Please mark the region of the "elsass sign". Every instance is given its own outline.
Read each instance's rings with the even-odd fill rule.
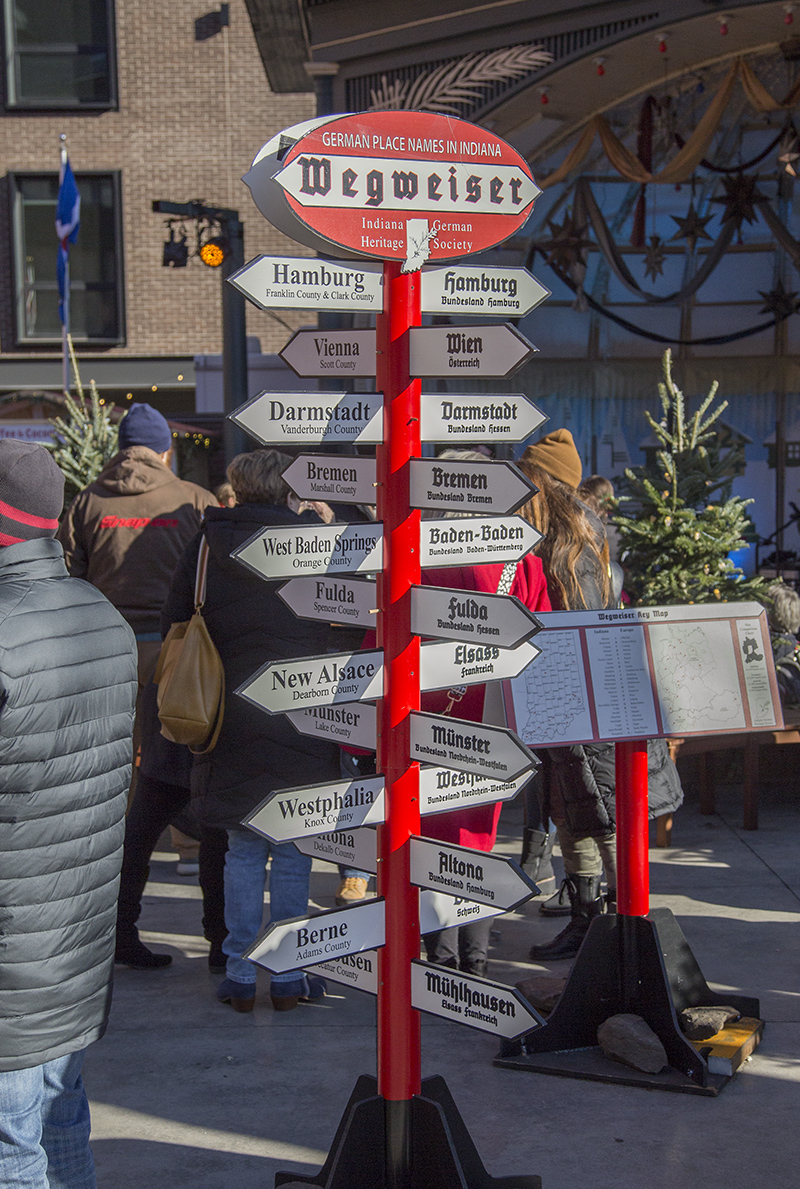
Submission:
[[[365,580],[345,578],[309,578],[295,578],[278,589],[277,593],[297,617],[327,622],[374,627],[376,622],[376,603],[377,597],[375,583]]]
[[[492,775],[505,781],[511,781],[537,764],[536,757],[511,730],[444,716],[411,711],[410,759],[483,775]]]
[[[415,459],[410,462],[410,503],[413,508],[478,512],[501,515],[512,512],[531,499],[539,489],[530,483],[512,463],[504,461],[479,461],[447,459]]]
[[[517,266],[502,267],[492,266],[485,267],[459,265],[448,268],[425,267],[421,274],[421,308],[424,313],[488,314],[522,317],[541,303],[550,293],[527,269]]]
[[[342,830],[296,840],[294,844],[300,852],[322,861],[332,863],[353,869],[373,873],[377,872],[377,837],[375,829],[368,827],[358,829]]]
[[[463,440],[520,442],[533,434],[548,418],[523,394],[501,395],[481,394],[455,395],[423,394],[421,398],[421,439],[427,442],[442,442]]]
[[[373,505],[376,499],[376,463],[374,459],[351,456],[300,454],[282,474],[285,480],[296,494],[302,499]]]
[[[541,1025],[544,1021],[518,991],[512,988],[470,975],[466,975],[448,968],[414,960],[411,969],[411,994],[412,1006],[419,1010],[469,1026],[502,1038],[512,1039]]]
[[[411,590],[411,631],[417,635],[493,644],[510,649],[530,638],[542,629],[542,622],[515,597],[430,586],[414,586]]]
[[[410,841],[410,882],[416,886],[441,891],[510,911],[537,894],[538,888],[514,861],[487,852],[474,850],[420,837],[412,837]]]
[[[266,445],[286,443],[319,444],[328,442],[381,443],[383,438],[383,394],[353,394],[318,392],[299,393],[262,392],[229,416],[249,434]]]
[[[271,714],[281,713],[305,705],[331,705],[337,703],[381,698],[383,690],[383,651],[365,651],[269,662],[234,692]]]
[[[333,261],[303,257],[270,257],[262,255],[252,260],[227,280],[259,308],[383,311],[383,288],[382,265],[378,263]]]
[[[375,750],[377,735],[376,721],[377,715],[376,705],[368,703],[347,703],[341,705],[323,706],[288,712],[286,717],[299,734],[328,740],[341,744],[348,744],[368,750]]]
[[[298,576],[338,575],[343,573],[376,572],[382,568],[382,524],[315,525],[299,524],[295,526],[262,529],[230,555],[263,578],[280,579]]]
[[[316,246],[318,235],[343,248],[378,258],[405,260],[407,269],[417,268],[427,260],[448,260],[480,252],[505,240],[526,222],[539,191],[523,158],[511,146],[484,129],[449,116],[411,111],[383,111],[344,115],[309,130],[288,149],[274,178],[298,222],[293,237],[305,243],[304,229],[311,231],[310,246]],[[245,179],[257,204],[268,219],[278,203],[269,181],[255,167]]]
[[[521,516],[504,518],[469,518],[435,521],[422,521],[420,527],[420,557],[422,567],[444,567],[498,563],[518,560],[530,551],[542,538],[540,533]]]
[[[350,781],[343,781],[275,791],[269,795],[243,823],[270,840],[279,843],[344,829],[352,832],[357,827],[384,822],[384,780],[381,775]]]
[[[537,350],[514,326],[505,323],[496,325],[415,327],[409,330],[409,373],[415,377],[476,376],[506,377],[532,357]]]
[[[292,370],[300,377],[374,377],[376,372],[376,342],[374,330],[303,330],[296,332],[279,354]]]
[[[526,772],[509,782],[447,768],[423,765],[420,769],[420,813],[424,815],[488,804],[513,799],[530,778],[530,772]]]
[[[514,649],[505,649],[490,643],[448,642],[424,644],[420,651],[420,687],[422,691],[449,688],[453,686],[479,684],[516,677],[534,661],[541,651],[535,644],[524,642]]]
[[[380,947],[385,944],[385,923],[384,900],[374,899],[352,907],[324,912],[310,918],[296,918],[271,924],[262,938],[253,945],[243,956],[274,973],[283,973],[303,967],[312,962],[321,962]]]

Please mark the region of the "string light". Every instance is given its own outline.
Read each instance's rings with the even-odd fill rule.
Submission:
[[[720,15],[716,18],[719,22],[719,31],[722,36],[727,35],[729,30],[728,27],[729,15]]]
[[[605,68],[604,64],[606,60],[604,56],[598,56],[594,58],[594,63],[596,67],[596,74],[601,77],[605,75]]]
[[[789,3],[783,5],[784,16],[783,20],[785,25],[792,25],[794,18],[793,14],[796,6],[797,5]]]
[[[549,88],[548,86],[541,86],[538,88],[540,97],[540,102],[542,106],[549,104],[549,98],[548,94]]]

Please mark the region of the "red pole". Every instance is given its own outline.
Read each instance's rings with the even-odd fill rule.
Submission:
[[[649,911],[648,799],[648,769],[646,741],[617,741],[615,748],[618,902],[618,914],[626,916],[646,916]]]
[[[411,961],[420,955],[418,892],[409,883],[409,837],[420,830],[419,793],[419,765],[410,761],[410,710],[419,709],[419,639],[410,632],[410,587],[420,582],[419,513],[409,508],[409,460],[420,453],[420,382],[409,377],[408,328],[420,325],[420,273],[401,274],[399,262],[384,263],[384,313],[377,316],[377,385],[384,394],[384,444],[377,449],[377,514],[384,527],[384,569],[378,580],[378,645],[384,649],[384,695],[378,710],[377,766],[385,778],[387,811],[386,822],[379,830],[378,894],[385,898],[386,940],[378,961],[378,1090],[386,1101],[386,1153],[387,1183],[391,1189],[405,1189],[410,1176],[410,1099],[420,1091],[420,1017],[411,1007]]]

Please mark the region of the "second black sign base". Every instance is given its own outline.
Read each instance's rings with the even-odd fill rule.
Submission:
[[[298,1189],[302,1186],[317,1186],[321,1189],[497,1189],[543,1189],[539,1175],[494,1178],[488,1174],[443,1078],[436,1076],[422,1080],[422,1093],[406,1103],[389,1103],[377,1094],[377,1079],[364,1075],[358,1079],[334,1138],[328,1158],[319,1173],[313,1176],[278,1172],[275,1176],[275,1189]],[[387,1107],[410,1106],[410,1142],[406,1169],[387,1169]],[[388,1124],[390,1132],[397,1121],[390,1118]]]

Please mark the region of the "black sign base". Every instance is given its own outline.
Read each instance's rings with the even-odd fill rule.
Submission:
[[[494,1064],[500,1067],[705,1095],[714,1097],[731,1078],[710,1073],[705,1059],[680,1030],[676,1013],[686,1007],[729,1005],[746,1017],[759,1017],[758,999],[734,994],[711,991],[675,917],[669,909],[653,909],[647,917],[602,916],[594,919],[578,954],[565,987],[546,1024],[516,1040],[504,1042]],[[660,1038],[670,1065],[662,1074],[646,1074],[607,1058],[597,1043],[597,1028],[603,1021],[620,1012],[640,1015]]]
[[[443,1078],[436,1075],[423,1080],[421,1094],[411,1099],[409,1104],[389,1103],[377,1094],[377,1079],[364,1075],[358,1079],[336,1133],[329,1155],[318,1174],[311,1176],[279,1171],[275,1176],[275,1189],[299,1189],[306,1186],[317,1186],[321,1189],[542,1189],[539,1175],[492,1177],[487,1173]],[[410,1105],[409,1150],[400,1167],[387,1168],[387,1107]],[[397,1145],[389,1144],[390,1152]]]

